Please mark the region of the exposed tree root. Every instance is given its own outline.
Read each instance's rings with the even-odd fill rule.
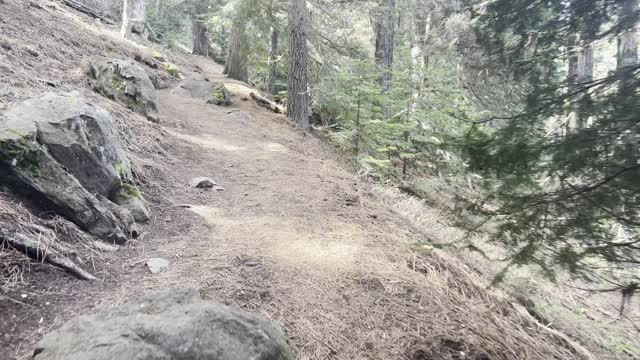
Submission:
[[[25,253],[31,257],[41,261],[43,260],[53,265],[63,268],[78,278],[84,280],[97,280],[97,278],[80,267],[67,257],[53,249],[43,249],[38,242],[22,234],[16,233],[11,234],[1,233],[0,235],[0,239],[9,246],[17,250]]]
[[[286,110],[272,101],[260,95],[255,92],[251,92],[250,97],[259,105],[275,113],[280,114],[286,114]]]

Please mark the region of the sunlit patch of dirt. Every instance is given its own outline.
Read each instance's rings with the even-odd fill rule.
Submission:
[[[175,136],[179,138],[204,147],[206,148],[224,152],[230,152],[243,151],[247,149],[245,147],[236,145],[210,135],[202,136],[195,136],[181,133],[173,131],[169,132]]]

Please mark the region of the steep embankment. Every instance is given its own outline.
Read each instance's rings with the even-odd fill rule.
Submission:
[[[97,53],[142,59],[150,51],[118,40],[113,30],[88,25],[57,3],[8,0],[0,6],[2,25],[2,58],[0,95],[4,103],[24,99],[51,89],[78,89],[114,114],[133,163],[133,168],[155,217],[143,235],[116,252],[96,253],[88,265],[101,280],[97,282],[81,282],[49,266],[33,264],[20,270],[15,264],[27,264],[25,259],[5,250],[1,253],[4,273],[22,271],[13,282],[3,284],[0,305],[2,358],[25,358],[40,336],[75,314],[120,303],[136,294],[171,287],[198,287],[212,300],[233,305],[283,323],[297,358],[382,359],[580,359],[571,347],[524,316],[500,294],[484,289],[485,282],[456,260],[436,250],[425,252],[410,247],[422,239],[421,231],[369,195],[369,186],[342,168],[332,152],[317,139],[296,129],[283,117],[265,111],[246,98],[250,90],[247,86],[221,77],[220,67],[203,58],[173,59],[185,74],[197,69],[210,78],[223,81],[234,94],[232,107],[208,105],[167,88],[159,91],[161,126],[155,125],[90,91],[77,68],[84,57]],[[226,191],[205,191],[188,187],[190,179],[205,175],[217,181]],[[150,274],[142,263],[152,255],[169,259],[171,268],[159,274]]]

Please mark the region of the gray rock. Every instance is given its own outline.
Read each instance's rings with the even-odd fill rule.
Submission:
[[[161,258],[150,258],[146,261],[146,265],[151,273],[154,274],[159,273],[163,271],[168,269],[170,264],[168,260]]]
[[[114,203],[110,200],[104,196],[98,195],[97,197],[104,206],[119,220],[121,224],[123,224],[125,229],[129,229],[135,224],[135,220],[133,216],[130,211]]]
[[[147,74],[141,66],[133,60],[107,59],[98,58],[89,62],[86,70],[89,76],[96,80],[95,90],[134,111],[146,116],[150,120],[154,122],[159,122],[158,100],[154,85]]]
[[[192,97],[204,100],[208,103],[227,106],[231,104],[231,94],[222,82],[212,82],[202,75],[197,73],[195,73],[190,75],[181,82],[178,89],[185,91]]]
[[[130,198],[118,201],[118,205],[127,210],[131,213],[136,222],[145,223],[149,221],[151,217],[150,212],[146,204],[142,198],[138,197],[128,197]]]
[[[205,177],[198,177],[193,179],[190,182],[190,186],[193,187],[197,188],[206,189],[212,188],[218,184],[213,180],[209,178]]]
[[[122,180],[131,176],[129,164],[123,150],[118,143],[109,114],[87,103],[76,94],[48,94],[42,97],[25,101],[11,107],[0,116],[0,184],[7,184],[31,197],[39,200],[45,208],[49,208],[66,217],[88,232],[104,240],[124,243],[132,225],[131,215],[123,212],[114,204],[101,200],[122,185]]]
[[[275,325],[265,320],[237,309],[218,304],[205,302],[197,290],[184,289],[180,290],[172,289],[145,296],[122,306],[106,309],[90,315],[81,316],[68,322],[58,329],[45,336],[34,352],[34,360],[112,360],[170,360],[205,359],[228,360],[288,360],[293,359],[282,331]]]
[[[28,100],[14,106],[4,114],[13,123],[32,121],[37,126],[37,142],[45,146],[52,157],[62,165],[91,193],[108,196],[121,187],[122,181],[130,181],[131,177],[130,164],[116,134],[115,126],[109,112],[85,102],[77,93],[60,95],[51,93],[42,97]]]

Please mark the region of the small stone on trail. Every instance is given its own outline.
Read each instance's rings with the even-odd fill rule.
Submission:
[[[190,185],[192,187],[204,189],[208,188],[212,188],[218,184],[213,180],[209,178],[203,177],[198,177],[191,180]]]
[[[225,191],[225,188],[221,186],[216,186],[215,189],[216,191],[221,192]]]
[[[146,265],[151,273],[154,274],[161,272],[169,268],[169,261],[165,259],[161,258],[150,258],[146,261]]]

